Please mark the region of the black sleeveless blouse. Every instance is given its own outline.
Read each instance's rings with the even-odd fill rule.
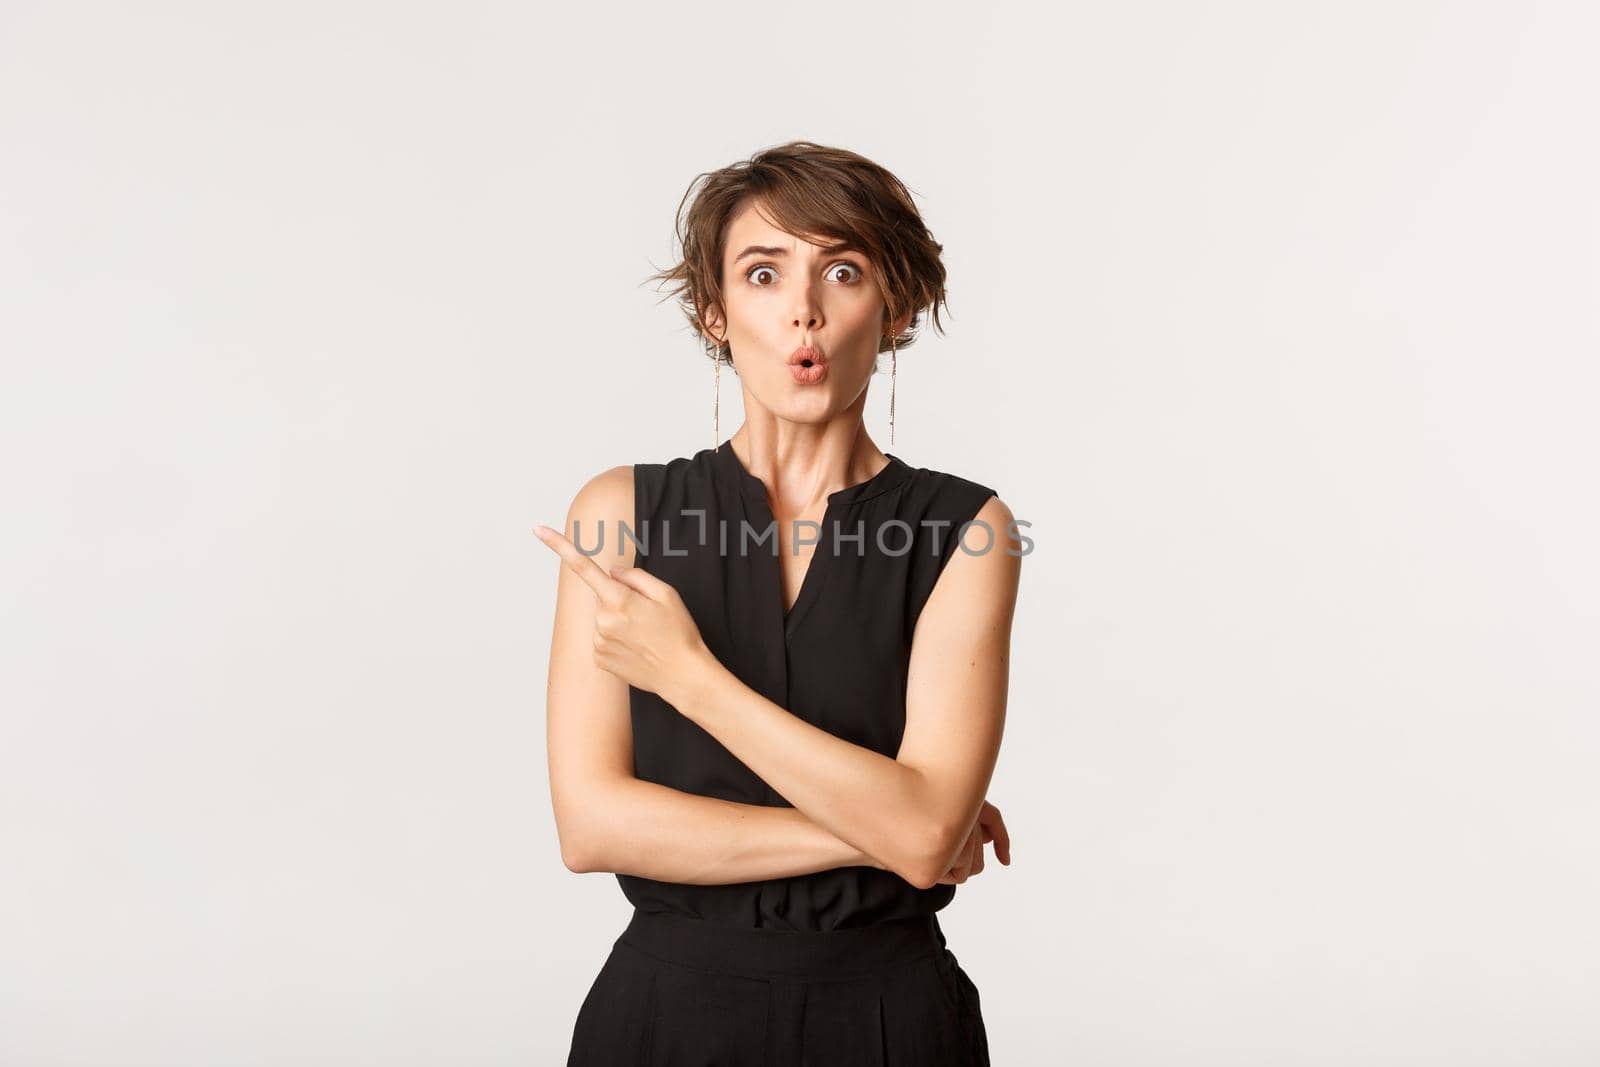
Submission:
[[[951,474],[910,466],[889,452],[889,463],[866,481],[830,494],[821,525],[799,522],[794,530],[815,548],[794,606],[785,613],[777,532],[763,481],[743,468],[728,440],[691,456],[634,465],[636,564],[677,589],[709,649],[741,682],[820,729],[893,758],[904,733],[907,674],[914,626],[943,568],[957,550],[962,528],[995,492],[990,488]],[[623,893],[635,908],[748,927],[821,932],[938,911],[951,901],[957,887],[943,883],[922,891],[891,872],[869,866],[848,866],[796,877],[723,885],[679,884],[617,874]],[[789,807],[789,803],[702,728],[653,693],[629,687],[636,777],[683,791],[748,804]],[[966,551],[984,552],[990,533],[978,526],[965,535]],[[994,530],[991,551],[1006,549],[1006,530]]]

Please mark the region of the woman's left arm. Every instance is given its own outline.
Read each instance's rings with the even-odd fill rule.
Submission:
[[[704,729],[790,803],[821,826],[919,888],[930,888],[944,875],[968,839],[989,786],[1002,738],[1008,690],[1010,636],[1020,576],[1020,556],[1007,536],[1013,513],[998,497],[991,497],[975,517],[995,532],[988,551],[973,555],[958,549],[947,563],[918,618],[910,656],[905,731],[895,759],[844,740],[803,720],[748,687],[708,653],[660,681],[662,698]]]

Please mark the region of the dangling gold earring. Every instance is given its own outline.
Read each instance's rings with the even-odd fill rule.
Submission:
[[[717,453],[720,449],[720,368],[722,361],[720,345],[713,350],[714,366],[714,439],[713,450]]]
[[[896,338],[891,334],[891,384],[890,415],[891,447],[894,447],[895,403],[895,373],[897,365],[896,356]]]

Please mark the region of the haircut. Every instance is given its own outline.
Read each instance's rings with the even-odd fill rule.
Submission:
[[[852,246],[869,260],[887,310],[878,352],[889,350],[888,325],[906,318],[907,328],[893,339],[898,350],[915,343],[923,311],[929,311],[935,330],[944,333],[938,312],[946,303],[946,271],[940,256],[943,246],[934,240],[904,184],[888,170],[852,151],[798,140],[760,151],[748,160],[696,176],[679,205],[676,229],[681,261],[647,278],[671,286],[664,300],[675,296],[692,330],[705,342],[708,359],[731,361],[730,345],[716,342],[706,327],[712,309],[723,309],[722,267],[728,223],[748,203],[753,203],[782,230],[834,251],[839,246]]]

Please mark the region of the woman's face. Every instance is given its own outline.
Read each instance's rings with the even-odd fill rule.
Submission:
[[[723,256],[721,281],[726,309],[726,334],[741,383],[760,404],[782,419],[811,423],[833,418],[863,395],[873,370],[880,338],[885,334],[884,305],[878,281],[865,254],[851,250],[826,253],[822,248],[774,226],[753,203],[748,203],[730,221]],[[820,352],[822,369],[792,370],[791,355],[804,344],[809,329],[810,346]]]

